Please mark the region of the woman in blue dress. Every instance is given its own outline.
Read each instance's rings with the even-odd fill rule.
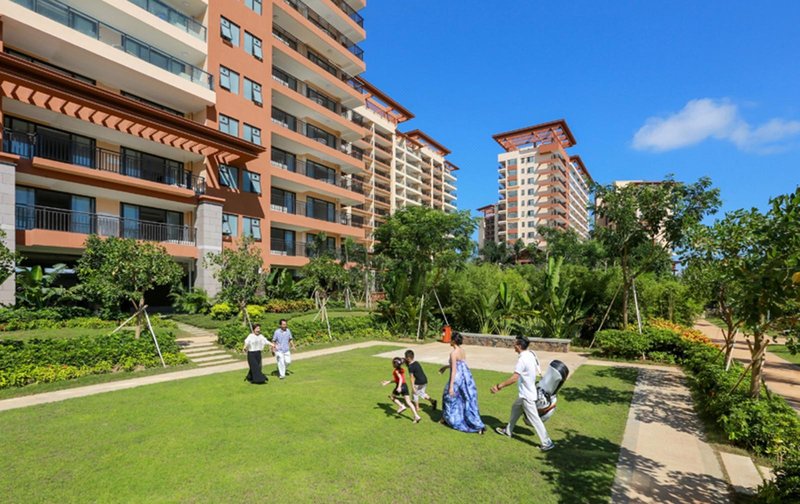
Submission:
[[[450,368],[450,377],[444,388],[442,404],[443,417],[441,422],[459,431],[484,434],[485,426],[480,417],[477,399],[477,389],[472,375],[468,366],[465,361],[465,352],[461,347],[463,340],[461,333],[454,333],[451,342],[452,351],[449,358],[449,365],[441,367],[440,374]]]

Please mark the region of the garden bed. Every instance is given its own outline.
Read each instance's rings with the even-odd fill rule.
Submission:
[[[460,332],[464,339],[464,344],[469,345],[492,347],[509,348],[513,347],[516,336],[509,336]],[[554,352],[569,352],[571,341],[567,339],[543,338],[528,338],[530,345],[533,350]]]

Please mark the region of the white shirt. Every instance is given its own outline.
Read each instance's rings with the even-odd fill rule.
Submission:
[[[518,383],[519,393],[519,397],[532,401],[536,401],[538,397],[536,386],[536,377],[538,373],[538,362],[534,354],[528,350],[520,352],[518,361],[516,365],[515,371],[519,376]]]
[[[247,348],[248,351],[263,351],[264,347],[269,344],[267,338],[262,334],[257,335],[252,333],[247,336],[244,342],[244,344]]]

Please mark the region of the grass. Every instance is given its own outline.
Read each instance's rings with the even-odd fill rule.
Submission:
[[[635,378],[636,370],[584,366],[576,371],[560,395],[559,409],[546,426],[557,444],[556,450],[541,454],[533,429],[521,424],[513,441],[490,432],[483,436],[461,433],[437,424],[439,413],[425,409],[422,424],[414,425],[408,415],[397,416],[387,397],[389,390],[378,383],[390,375],[389,361],[370,356],[390,349],[375,347],[293,363],[294,374],[283,381],[272,379],[264,387],[242,383],[244,372],[226,373],[144,387],[0,413],[0,444],[5,448],[0,463],[0,484],[6,502],[227,502],[235,501],[320,502],[510,502],[519,501],[543,503],[608,502]],[[481,412],[490,431],[507,418],[514,391],[492,395],[487,390],[505,374],[478,370],[474,372],[478,386]],[[438,396],[446,379],[427,364],[431,392]]]
[[[768,351],[786,360],[795,364],[800,365],[800,353],[796,354],[792,354],[786,346],[781,344],[769,344]]]

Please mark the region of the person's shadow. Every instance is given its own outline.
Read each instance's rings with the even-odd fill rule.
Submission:
[[[539,447],[541,445],[534,440],[538,439],[535,434],[531,429],[526,428],[523,415],[518,422],[514,430],[512,439],[515,441],[520,441],[535,447]],[[495,437],[502,437],[495,432],[496,427],[506,428],[507,423],[502,421],[495,417],[486,415],[481,415],[481,419],[484,423],[487,431],[487,435],[492,435]],[[520,437],[521,435],[526,437]]]

